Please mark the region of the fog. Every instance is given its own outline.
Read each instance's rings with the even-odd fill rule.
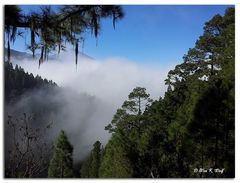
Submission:
[[[92,147],[93,143],[97,140],[101,141],[102,143],[106,143],[110,135],[103,128],[110,122],[111,116],[114,112],[114,109],[109,105],[103,101],[95,97],[84,94],[79,94],[68,88],[43,88],[25,93],[16,103],[7,105],[5,107],[8,115],[12,116],[16,119],[21,119],[24,113],[35,118],[30,123],[31,128],[35,129],[39,128],[42,130],[51,123],[51,126],[44,135],[47,142],[51,144],[57,137],[60,131],[64,130],[74,147],[74,159],[79,160],[85,157]],[[7,128],[5,130],[7,138],[11,136],[11,130]]]
[[[119,108],[135,86],[145,87],[151,98],[156,99],[164,95],[166,88],[164,81],[170,68],[164,68],[157,65],[143,64],[119,58],[111,58],[104,60],[100,60],[90,59],[86,57],[79,57],[77,68],[74,62],[74,54],[68,53],[62,53],[57,59],[46,61],[38,69],[38,61],[34,61],[25,59],[13,62],[19,65],[26,71],[33,74],[34,76],[39,75],[43,78],[56,82],[61,87],[49,92],[48,89],[41,89],[27,93],[13,106],[8,110],[16,114],[21,112],[32,113],[39,113],[38,119],[39,123],[47,124],[53,120],[53,124],[50,130],[49,139],[55,139],[61,129],[65,131],[74,147],[74,158],[80,160],[85,157],[91,148],[93,143],[98,140],[105,145],[110,136],[103,128],[110,123],[113,116],[117,108]]]

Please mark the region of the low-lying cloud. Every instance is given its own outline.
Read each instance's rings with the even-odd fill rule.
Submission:
[[[96,60],[80,57],[77,69],[74,60],[74,54],[68,54],[64,53],[59,59],[44,62],[39,69],[37,62],[26,59],[14,62],[22,67],[26,71],[35,75],[39,75],[43,78],[56,82],[59,86],[63,88],[60,92],[56,90],[53,95],[43,93],[46,91],[37,91],[22,97],[22,98],[17,104],[17,109],[25,108],[23,106],[28,106],[32,112],[34,106],[42,108],[48,106],[48,102],[58,106],[54,113],[48,114],[55,122],[52,134],[56,135],[62,129],[66,131],[70,140],[74,146],[74,154],[75,158],[80,159],[85,156],[90,149],[93,143],[99,139],[104,145],[110,136],[103,128],[112,121],[111,120],[117,108],[121,106],[124,100],[126,100],[128,95],[136,86],[145,87],[153,99],[157,99],[164,94],[166,87],[164,81],[170,68],[162,68],[156,65],[144,64],[138,64],[124,59],[114,58],[103,60]]]

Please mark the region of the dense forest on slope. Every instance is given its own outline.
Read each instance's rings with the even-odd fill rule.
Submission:
[[[47,176],[53,178],[68,178],[72,177],[91,178],[196,178],[231,178],[235,176],[235,56],[235,8],[227,8],[224,16],[216,15],[205,24],[203,33],[196,42],[195,47],[190,49],[183,59],[183,63],[176,66],[173,70],[169,71],[165,84],[169,86],[165,96],[153,101],[145,88],[137,87],[132,90],[123,104],[116,112],[110,124],[104,128],[112,135],[107,144],[103,147],[100,141],[95,142],[91,151],[84,161],[79,162],[81,167],[75,172],[73,158],[74,147],[64,131],[61,131],[53,146],[49,143],[47,148],[41,150],[42,156],[35,157],[36,153],[35,145],[43,144],[39,130],[34,131],[33,136],[29,132],[28,123],[34,120],[24,113],[22,122],[25,126],[20,128],[24,144],[13,143],[13,149],[8,153],[13,155],[5,165],[5,177],[36,177]],[[29,86],[24,78],[21,70],[15,73],[22,73],[18,75],[5,76],[5,93],[10,99],[15,93],[10,95],[13,89],[21,91],[18,95],[22,94]],[[4,119],[15,130],[16,121],[14,122],[10,115]],[[43,169],[46,174],[33,174]],[[11,70],[13,66],[9,65],[5,69],[5,75],[7,68]],[[33,147],[27,150],[23,151],[25,147]],[[6,88],[8,80],[10,87]],[[16,164],[16,158],[21,159]],[[38,83],[45,83],[41,79]],[[43,129],[50,127],[45,125]],[[51,149],[47,153],[45,149]],[[45,80],[46,85],[50,83]],[[33,83],[34,87],[39,85]]]
[[[34,77],[33,74],[25,73],[23,69],[17,65],[16,65],[14,69],[12,63],[8,62],[4,62],[4,67],[5,67],[4,71],[5,81],[5,101],[8,102],[15,100],[13,99],[19,97],[24,93],[33,89],[35,89],[45,87],[53,87],[58,86],[53,81],[49,81],[45,79],[42,79],[41,76],[38,76]]]

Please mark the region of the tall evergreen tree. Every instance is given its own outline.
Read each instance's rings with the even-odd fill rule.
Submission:
[[[91,153],[91,159],[90,172],[89,176],[90,174],[90,177],[97,178],[99,176],[98,173],[100,165],[101,155],[102,151],[101,147],[101,143],[98,141],[96,141],[93,146],[93,149]]]
[[[115,135],[113,135],[113,136],[107,144],[104,150],[104,151],[99,171],[99,177],[102,178],[129,178],[133,177],[133,174],[134,170],[132,164],[127,156],[127,153],[124,146],[119,140],[121,141],[121,139]]]
[[[80,171],[82,179],[83,178],[98,178],[99,176],[99,170],[102,153],[102,149],[101,144],[99,141],[96,141],[93,146],[93,148],[91,152],[90,151],[90,156],[86,159],[82,166]]]
[[[69,178],[73,176],[73,158],[72,160],[73,147],[68,140],[68,139],[64,131],[61,131],[59,136],[54,146],[53,156],[50,162],[50,164],[48,170],[48,177],[53,178]]]
[[[117,110],[116,114],[114,116],[112,121],[105,129],[112,133],[114,137],[112,146],[118,144],[118,148],[122,147],[120,152],[124,154],[118,156],[123,156],[126,162],[130,162],[132,170],[134,170],[130,173],[134,176],[142,176],[141,172],[145,170],[142,169],[140,149],[141,147],[141,136],[143,132],[145,127],[144,118],[144,110],[150,106],[152,102],[148,93],[147,95],[146,89],[142,87],[136,87],[128,96],[128,100],[124,101],[124,102],[121,108]],[[106,154],[110,152],[113,153],[117,152],[108,150],[103,156],[109,156]]]

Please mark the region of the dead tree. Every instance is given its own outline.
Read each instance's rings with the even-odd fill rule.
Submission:
[[[5,138],[9,139],[7,152],[5,155],[5,177],[14,178],[22,178],[39,177],[47,169],[48,165],[48,160],[49,162],[48,156],[51,150],[46,138],[47,130],[51,127],[52,123],[51,123],[44,127],[38,128],[40,127],[33,127],[34,118],[30,114],[28,117],[26,113],[24,113],[22,118],[14,120],[12,116],[7,116],[7,124],[10,129],[10,133],[5,134]]]

